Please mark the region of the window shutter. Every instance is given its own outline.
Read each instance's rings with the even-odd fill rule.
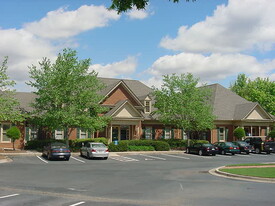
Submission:
[[[228,128],[225,128],[225,140],[228,141]]]
[[[81,138],[80,137],[80,130],[81,129],[77,128],[77,139]]]
[[[30,128],[29,127],[25,127],[25,140],[28,141],[30,140]]]
[[[152,139],[155,139],[155,128],[153,126],[152,131]]]
[[[172,128],[171,131],[171,138],[174,139],[174,128]]]

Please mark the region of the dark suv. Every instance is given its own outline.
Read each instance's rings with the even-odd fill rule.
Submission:
[[[269,142],[265,142],[259,137],[249,137],[244,140],[244,141],[251,145],[252,147],[253,145],[256,154],[260,154],[262,152],[266,152],[266,154],[270,154],[273,150],[273,149],[274,148],[270,147],[270,143]]]

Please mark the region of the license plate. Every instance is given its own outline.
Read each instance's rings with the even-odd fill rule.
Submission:
[[[59,158],[64,158],[64,156],[59,156]]]
[[[234,149],[236,149],[235,147]]]

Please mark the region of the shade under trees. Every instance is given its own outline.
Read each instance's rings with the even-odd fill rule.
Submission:
[[[154,113],[158,115],[158,119],[162,122],[167,125],[172,125],[184,130],[188,134],[192,132],[198,133],[202,131],[213,128],[214,124],[213,122],[215,117],[212,113],[212,108],[209,102],[209,98],[212,92],[205,87],[198,87],[199,78],[194,78],[192,74],[188,73],[189,74],[174,75],[176,74],[168,75],[163,76],[163,83],[160,89],[156,88],[153,88],[154,91],[155,101],[154,107],[158,109]]]
[[[33,113],[33,123],[38,126],[51,130],[55,130],[59,129],[65,131],[64,135],[67,140],[74,128],[81,128],[84,130],[92,132],[102,129],[107,124],[109,117],[101,115],[106,109],[99,104],[103,97],[98,93],[104,86],[97,77],[97,73],[93,71],[89,72],[90,59],[78,60],[76,51],[69,49],[64,49],[62,53],[59,54],[55,62],[51,63],[50,59],[45,58],[39,63],[39,67],[33,66],[30,67],[30,76],[32,80],[28,84],[35,88],[37,96],[32,106],[35,109]]]
[[[232,84],[231,83],[230,89],[242,97],[248,100],[248,101],[257,102],[268,112],[273,115],[275,115],[275,82],[270,80],[269,78],[262,78],[258,77],[254,80],[249,79],[245,74],[239,74],[236,81]]]
[[[1,65],[0,66],[0,113],[0,121],[20,122],[24,120],[24,117],[21,112],[19,108],[19,103],[17,99],[15,97],[15,91],[13,88],[15,85],[15,81],[11,80],[7,74],[7,72],[8,66],[7,68],[8,57],[5,57]]]

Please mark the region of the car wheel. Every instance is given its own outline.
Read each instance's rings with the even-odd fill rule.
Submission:
[[[247,156],[249,153],[250,152],[246,152]]]
[[[102,158],[105,160],[106,160],[109,158],[107,157]]]
[[[69,161],[70,158],[69,157],[64,159],[67,161]]]
[[[235,153],[230,153],[233,155],[235,155]]]
[[[190,151],[187,147],[186,152],[188,155],[190,152]]]
[[[256,148],[255,151],[256,154],[260,154],[261,152],[259,148]]]
[[[222,155],[225,155],[226,153],[223,149],[221,152]]]
[[[199,155],[202,156],[203,154],[202,150],[199,150]]]
[[[267,153],[266,151],[266,154],[270,154],[269,150]]]

